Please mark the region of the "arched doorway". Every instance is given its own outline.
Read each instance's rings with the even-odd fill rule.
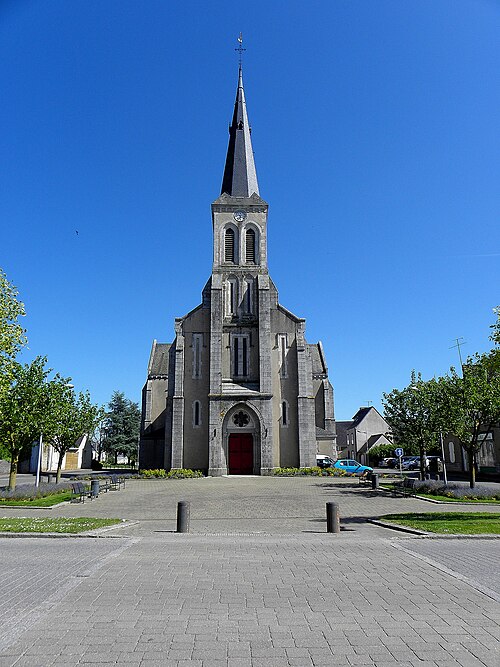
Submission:
[[[225,428],[226,438],[227,470],[229,475],[248,475],[255,474],[256,470],[259,470],[259,463],[256,450],[257,436],[259,432],[259,422],[252,410],[248,409],[247,405],[240,405],[235,407],[229,413],[226,420]]]

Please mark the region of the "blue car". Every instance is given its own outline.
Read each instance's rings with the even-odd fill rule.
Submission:
[[[335,462],[334,467],[338,469],[343,470],[348,473],[353,473],[361,475],[371,473],[373,472],[373,467],[365,466],[354,460],[350,459],[340,459]]]

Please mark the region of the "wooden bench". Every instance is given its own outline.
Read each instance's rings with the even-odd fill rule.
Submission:
[[[92,495],[90,489],[81,482],[71,482],[72,492],[71,501],[75,501],[84,503],[86,498],[92,499]]]

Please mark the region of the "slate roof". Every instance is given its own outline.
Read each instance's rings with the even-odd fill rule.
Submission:
[[[154,377],[168,377],[169,361],[169,353],[171,344],[159,343],[155,340],[153,343],[148,370],[148,378],[150,379]]]
[[[249,197],[254,193],[259,194],[257,178],[251,140],[251,132],[247,115],[245,97],[242,78],[242,71],[240,65],[238,85],[232,121],[229,131],[229,142],[222,185],[221,194],[226,193],[233,197]]]

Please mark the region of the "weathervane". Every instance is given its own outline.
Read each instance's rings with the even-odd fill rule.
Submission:
[[[239,44],[239,46],[234,50],[239,52],[239,66],[241,70],[242,62],[242,55],[245,50],[246,52],[246,49],[242,47],[243,40],[241,31],[237,40]]]

